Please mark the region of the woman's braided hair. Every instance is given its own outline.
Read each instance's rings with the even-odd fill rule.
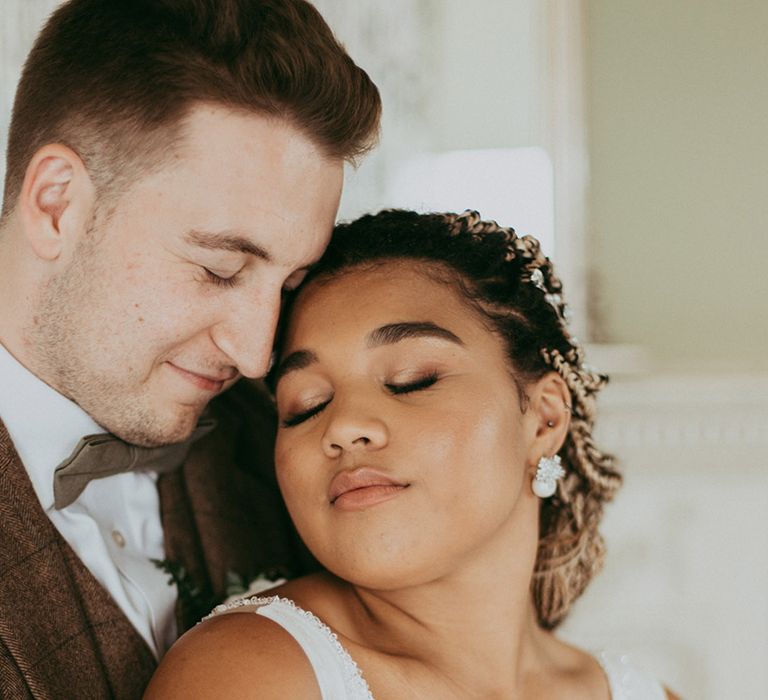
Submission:
[[[538,240],[530,236],[518,236],[514,230],[480,218],[477,212],[425,214],[401,210],[386,210],[374,215],[366,215],[351,223],[337,226],[326,254],[306,280],[319,282],[353,269],[377,266],[387,261],[416,260],[426,262],[425,273],[453,285],[503,341],[523,397],[525,385],[554,370],[568,386],[572,398],[570,427],[560,454],[566,474],[553,497],[541,501],[539,546],[532,582],[532,592],[539,623],[545,629],[555,629],[601,567],[604,557],[604,542],[598,530],[604,503],[611,499],[623,481],[611,456],[597,449],[592,437],[597,393],[608,379],[586,366],[582,348],[568,330],[560,280],[555,276],[551,262],[541,251]]]

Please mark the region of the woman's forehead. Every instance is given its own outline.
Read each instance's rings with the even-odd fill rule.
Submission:
[[[382,319],[393,314],[402,316],[401,320],[431,320],[463,312],[465,305],[458,285],[450,283],[447,274],[438,276],[434,265],[416,260],[396,260],[372,267],[368,266],[344,270],[337,274],[310,281],[300,292],[289,313],[289,324],[293,329],[320,315],[336,318],[354,316],[362,323]]]
[[[280,351],[281,360],[298,351],[308,352],[316,359],[348,354],[356,349],[368,350],[418,338],[421,343],[450,343],[456,350],[479,351],[506,358],[506,347],[496,334],[491,332],[481,311],[468,302],[456,284],[436,279],[429,266],[416,261],[398,262],[376,267],[346,271],[339,276],[310,282],[300,294],[290,312]]]

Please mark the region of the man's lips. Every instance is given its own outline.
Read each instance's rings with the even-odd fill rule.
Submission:
[[[399,481],[381,472],[370,468],[364,467],[349,471],[343,471],[336,475],[331,482],[328,495],[330,504],[342,510],[357,510],[388,500],[407,488],[410,484]]]
[[[168,365],[177,373],[198,388],[210,392],[217,393],[223,389],[225,383],[237,377],[235,370],[225,375],[210,375],[197,372],[180,367],[172,362],[168,362]]]

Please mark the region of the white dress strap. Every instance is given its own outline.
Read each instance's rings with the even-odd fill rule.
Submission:
[[[360,670],[331,629],[310,612],[299,607],[292,601],[278,596],[264,597],[254,596],[218,606],[213,611],[208,617],[242,607],[246,607],[255,613],[268,618],[280,625],[295,639],[306,655],[313,669],[324,700],[374,700]]]
[[[604,651],[596,657],[608,678],[612,700],[667,700],[666,694],[661,684],[651,676],[631,665],[627,656],[609,653]]]

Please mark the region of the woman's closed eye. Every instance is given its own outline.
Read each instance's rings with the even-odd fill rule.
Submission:
[[[411,393],[427,389],[436,383],[439,377],[436,372],[433,372],[414,380],[403,383],[386,383],[385,386],[392,394],[399,395]]]
[[[300,412],[290,414],[281,421],[281,426],[285,428],[289,428],[300,424],[316,416],[330,403],[331,399],[328,399]]]
[[[384,385],[389,392],[394,395],[403,395],[424,390],[434,385],[438,381],[439,377],[437,371],[408,382],[387,382]],[[325,409],[331,401],[333,397],[316,404],[311,407],[288,415],[281,422],[281,427],[288,428],[296,426],[316,416]]]

